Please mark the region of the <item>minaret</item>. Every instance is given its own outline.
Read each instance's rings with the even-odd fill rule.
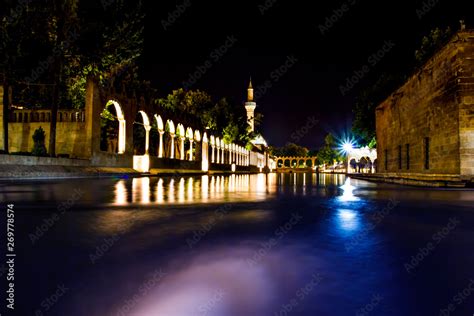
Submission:
[[[254,90],[253,90],[251,78],[250,77],[250,81],[247,93],[247,101],[245,102],[245,106],[247,113],[247,120],[250,126],[252,133],[254,130],[254,113],[256,106],[256,102],[254,102]]]

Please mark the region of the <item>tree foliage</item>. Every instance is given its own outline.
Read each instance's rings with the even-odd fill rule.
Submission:
[[[34,144],[34,146],[32,150],[32,155],[35,156],[45,156],[47,155],[47,151],[45,145],[45,131],[41,128],[43,127],[38,127],[40,128],[36,129],[32,137]]]
[[[344,159],[342,155],[339,152],[338,145],[335,138],[332,134],[328,134],[325,138],[325,145],[321,148],[320,149],[318,153],[318,160],[320,164],[326,164],[331,165]]]
[[[309,152],[308,148],[292,143],[287,143],[285,146],[281,147],[270,147],[270,153],[275,156],[280,157],[305,157],[307,156]]]
[[[246,145],[257,135],[249,131],[249,126],[246,119],[246,113],[244,107],[230,101],[226,98],[221,98],[216,103],[208,93],[198,90],[190,90],[178,89],[173,91],[165,97],[157,99],[154,102],[168,111],[179,113],[185,113],[196,118],[200,125],[207,130],[214,133],[222,134],[223,139],[225,143],[232,143],[237,142]]]
[[[415,51],[415,59],[418,67],[426,62],[437,50],[443,46],[452,35],[453,33],[450,27],[447,27],[444,31],[438,27],[432,30],[431,30],[429,34],[423,37],[421,43],[420,48]]]

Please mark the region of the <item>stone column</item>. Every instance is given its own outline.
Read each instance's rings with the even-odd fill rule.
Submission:
[[[175,136],[174,134],[170,134],[171,140],[170,157],[168,158],[174,159],[175,150],[175,146],[174,141]]]
[[[151,126],[144,126],[145,128],[145,155],[148,155],[149,153],[149,133],[151,129]]]
[[[164,131],[159,131],[159,149],[158,156],[159,158],[163,158],[163,137]]]
[[[185,158],[185,151],[184,153],[185,148],[184,144],[185,140],[185,137],[180,137],[180,160],[184,160]]]
[[[192,139],[188,140],[190,141],[189,158],[189,161],[193,161],[193,141]]]

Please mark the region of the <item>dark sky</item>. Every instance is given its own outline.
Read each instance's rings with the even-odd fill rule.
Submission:
[[[413,61],[414,51],[418,47],[422,37],[435,27],[458,26],[461,18],[466,20],[468,27],[472,27],[472,15],[468,15],[468,1],[450,0],[425,0],[428,10],[420,19],[416,11],[421,11],[424,1],[409,1],[405,4],[399,1],[387,0],[382,1],[366,0],[328,1],[318,4],[309,4],[286,0],[267,0],[268,8],[261,14],[265,0],[250,2],[229,0],[213,1],[180,0],[176,1],[150,1],[147,5],[146,37],[144,63],[146,76],[163,95],[182,86],[196,70],[203,75],[190,88],[205,90],[215,97],[228,97],[239,103],[244,101],[249,76],[252,76],[254,88],[263,87],[266,81],[271,82],[271,86],[257,101],[257,110],[264,115],[264,121],[260,129],[269,144],[280,146],[296,140],[292,135],[306,125],[308,117],[315,116],[321,122],[297,142],[311,148],[319,146],[328,131],[340,135],[350,130],[354,103],[359,90],[365,87],[383,71],[406,68]],[[344,97],[340,91],[340,86],[345,84],[347,78],[364,66],[368,65],[368,73]],[[391,41],[394,45],[376,65],[369,57],[383,48],[386,41]],[[323,25],[339,9],[340,17],[322,34],[318,25]],[[275,71],[287,61],[288,57],[298,60],[283,74],[277,75]],[[237,41],[228,41],[229,47],[222,56],[217,57],[215,50],[224,45],[229,37]],[[174,22],[167,17],[174,11],[176,17]],[[177,9],[177,5],[185,5],[181,14]]]

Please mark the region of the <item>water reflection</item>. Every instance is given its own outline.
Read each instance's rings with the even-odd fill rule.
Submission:
[[[339,209],[337,213],[339,227],[344,231],[351,232],[357,230],[359,225],[359,220],[356,211],[349,209]]]
[[[176,203],[180,204],[212,201],[213,202],[222,201],[231,198],[238,197],[241,193],[247,200],[260,201],[275,193],[277,184],[276,178],[276,174],[259,174],[257,175],[232,175],[228,176],[218,175],[213,176],[205,175],[198,177],[193,176],[149,178],[150,177],[135,178],[130,181],[122,180],[118,181],[115,185],[114,192],[114,204],[119,205],[124,205],[130,202],[132,203],[145,204],[152,203],[163,204]]]
[[[353,192],[356,188],[352,185],[351,184],[351,179],[349,178],[348,177],[345,181],[344,186],[343,184],[340,188],[343,192],[342,196],[339,197],[339,200],[343,202],[356,201],[359,199],[355,196],[354,196]]]
[[[175,203],[179,204],[209,202],[220,202],[231,199],[254,201],[261,201],[274,195],[285,194],[301,195],[316,194],[322,196],[340,196],[340,201],[354,201],[358,200],[353,194],[354,188],[347,179],[345,184],[345,175],[320,175],[307,173],[275,174],[261,174],[251,175],[217,175],[189,176],[162,177],[156,178],[152,177],[134,178],[130,180],[118,180],[114,186],[114,205],[124,205],[128,203],[145,204],[170,204]]]
[[[115,188],[115,204],[119,205],[123,205],[127,203],[127,190],[125,184],[125,180],[120,180],[116,183]]]

